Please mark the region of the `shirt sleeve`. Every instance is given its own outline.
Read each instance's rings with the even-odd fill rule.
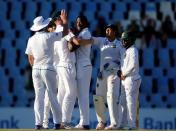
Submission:
[[[100,47],[102,45],[103,45],[105,39],[103,38],[105,37],[93,37],[94,43],[92,44],[98,45]]]
[[[71,32],[68,32],[70,33],[63,38],[67,41],[69,41],[72,37],[76,36]]]
[[[79,34],[79,38],[86,39],[90,39],[91,37],[91,33],[88,31],[84,31]]]
[[[32,43],[30,37],[27,44],[26,52],[25,50],[25,54],[32,55],[32,51],[31,46]]]
[[[59,25],[57,25],[55,31],[56,33],[64,31],[63,30],[63,26]]]
[[[122,59],[122,57],[125,51],[125,47],[124,49],[121,42],[120,41],[118,45],[119,51],[120,59]]]

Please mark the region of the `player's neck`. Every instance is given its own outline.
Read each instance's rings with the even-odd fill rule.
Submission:
[[[110,37],[107,39],[111,42],[112,42],[117,38],[115,37]]]

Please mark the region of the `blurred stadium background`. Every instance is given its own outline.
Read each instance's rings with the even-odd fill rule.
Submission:
[[[28,39],[32,34],[29,29],[35,17],[41,15],[46,18],[51,16],[52,12],[56,10],[65,9],[68,11],[70,26],[74,26],[74,22],[77,16],[81,13],[87,16],[90,23],[90,29],[93,36],[105,36],[104,28],[107,24],[112,23],[116,24],[118,31],[118,38],[124,29],[132,29],[137,35],[136,45],[139,49],[140,63],[140,73],[142,77],[142,82],[140,90],[139,103],[140,103],[139,126],[140,128],[151,129],[176,129],[176,0],[0,0],[0,128],[33,128],[33,111],[34,93],[31,76],[31,68],[24,53]],[[90,102],[91,112],[94,114],[93,95],[95,91],[96,81],[96,76],[99,65],[99,51],[96,46],[93,46],[91,56],[93,67],[92,78],[90,92]],[[90,118],[94,120],[92,127],[96,125],[96,121],[95,114]],[[74,114],[74,121],[77,121],[79,115]],[[29,120],[26,124],[22,123],[27,119]]]

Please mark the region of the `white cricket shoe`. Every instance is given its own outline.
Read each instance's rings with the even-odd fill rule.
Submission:
[[[76,125],[74,129],[83,130],[89,130],[90,129],[89,125],[83,125],[77,124],[79,125]]]
[[[105,126],[105,130],[114,130],[118,129],[117,125],[110,125],[106,127]]]
[[[43,125],[44,130],[45,129],[49,129],[48,122],[44,122]]]
[[[66,122],[62,123],[61,122],[60,129],[68,129],[69,130],[75,128],[69,123],[64,123]]]

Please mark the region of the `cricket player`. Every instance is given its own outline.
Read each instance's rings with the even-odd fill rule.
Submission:
[[[62,32],[63,30],[63,26],[61,26],[63,23],[61,17],[60,19],[61,11],[56,11],[52,14],[51,18],[52,16],[52,22],[51,20],[50,24],[49,32]],[[45,92],[44,113],[43,126],[45,129],[49,129],[49,125],[47,124],[49,124],[50,108],[51,110],[50,102],[48,96],[47,91]],[[54,43],[54,66],[56,69],[59,63],[59,61],[58,46],[59,46],[58,43]],[[62,87],[58,85],[61,84],[62,86],[62,83],[59,83],[59,77],[58,72],[57,75],[57,86],[59,90],[60,88],[58,87]],[[57,68],[56,71],[57,72]]]
[[[64,28],[63,32],[57,33],[50,33],[46,32],[48,24],[50,23],[51,19],[49,18],[45,20],[42,16],[36,17],[33,22],[33,26],[29,29],[36,32],[33,36],[29,38],[26,50],[26,53],[28,56],[29,63],[32,65],[32,75],[35,93],[34,109],[35,115],[35,128],[38,129],[42,129],[43,119],[44,101],[45,89],[47,90],[49,98],[51,105],[52,113],[53,115],[54,129],[58,129],[60,128],[61,118],[61,108],[58,103],[57,98],[56,73],[53,64],[53,59],[54,41],[59,40],[64,36],[67,34],[67,16],[65,10],[62,10],[60,16],[63,21],[64,24]]]
[[[101,56],[100,66],[100,70],[98,74],[97,84],[96,91],[96,95],[94,95],[94,103],[96,111],[98,122],[96,129],[99,130],[105,129],[108,130],[117,129],[118,127],[118,119],[117,121],[119,108],[118,105],[118,100],[120,88],[120,80],[117,75],[117,72],[120,68],[121,48],[122,49],[121,43],[120,41],[116,39],[116,35],[117,29],[115,25],[111,24],[106,27],[106,37],[93,37],[94,41],[94,44],[98,45],[100,49],[101,53],[100,58]],[[107,101],[110,118],[110,125],[105,128],[107,120],[106,121],[105,115],[106,107],[105,105],[106,101]]]
[[[72,112],[73,111],[76,99],[77,91],[76,75],[76,71],[75,62],[76,64],[75,52],[70,52],[68,49],[67,42],[68,44],[69,39],[73,37],[74,35],[70,32],[67,36],[56,42],[57,44],[58,42],[58,46],[57,50],[59,55],[59,63],[57,67],[57,71],[59,76],[59,83],[62,83],[62,85],[58,84],[62,87],[59,87],[58,94],[58,100],[60,104],[61,106],[62,104],[62,128],[68,129],[66,128],[71,128],[69,124],[70,124],[71,120]]]
[[[50,111],[51,107],[48,94],[47,90],[45,91],[44,106],[44,113],[43,124],[42,124],[44,129],[49,129],[49,125],[48,127],[49,121]],[[56,25],[53,21],[53,17],[52,20],[49,24],[48,27],[48,32],[54,32],[56,29]],[[54,49],[55,51],[55,48]]]
[[[80,119],[79,124],[74,127],[77,129],[89,129],[90,120],[89,119],[89,95],[90,83],[91,79],[92,67],[90,58],[91,44],[86,44],[88,45],[82,45],[75,51],[76,55],[76,61],[77,79],[77,92],[78,102],[80,113]],[[81,15],[77,17],[76,21],[76,25],[77,29],[79,32],[78,38],[85,39],[89,39],[91,38],[91,34],[88,28],[88,21],[86,17],[82,15]]]
[[[137,107],[137,103],[139,91],[139,89],[141,82],[141,78],[139,74],[139,64],[138,51],[136,47],[134,46],[135,40],[134,33],[129,31],[124,31],[121,36],[122,44],[125,50],[122,56],[121,61],[121,69],[118,73],[118,75],[122,81],[121,99],[122,111],[122,120],[120,124],[120,127],[122,127],[125,129],[136,129],[136,125]]]
[[[58,79],[58,96],[57,94],[59,104],[62,108],[62,119],[61,128],[64,129],[71,129],[72,127],[70,124],[71,120],[72,112],[75,104],[77,92],[76,74],[76,70],[75,63],[76,63],[75,52],[70,52],[67,45],[69,40],[74,36],[72,32],[70,32],[70,33],[59,41],[56,41],[55,44],[55,53],[56,53],[55,57],[57,74],[59,78]],[[60,12],[55,12],[57,13],[53,16],[56,24],[58,23],[62,23],[61,19],[58,17]],[[57,28],[56,31],[57,32],[63,31],[62,30],[62,26],[59,27],[61,28]],[[59,61],[57,60],[58,58],[59,60]]]

